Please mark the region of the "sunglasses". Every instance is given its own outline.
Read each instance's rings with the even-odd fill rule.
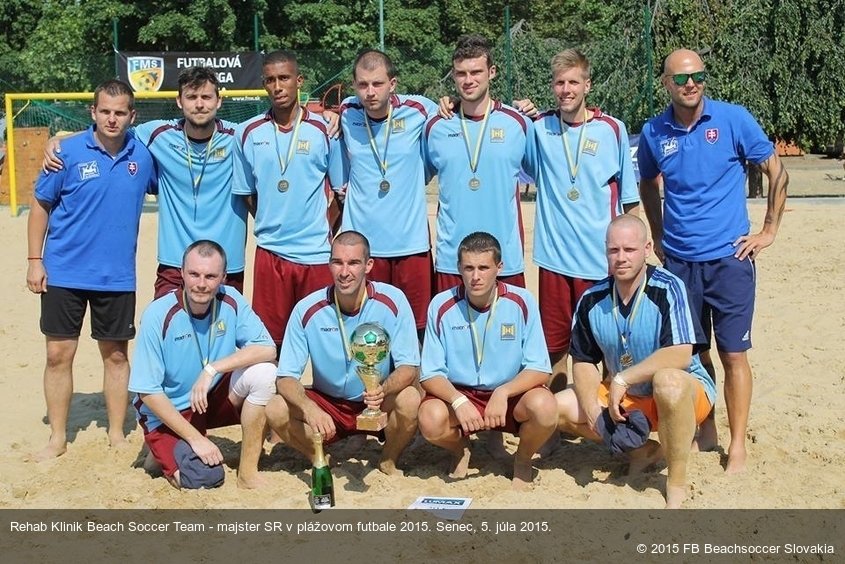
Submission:
[[[701,84],[706,81],[707,75],[706,71],[698,71],[691,73],[685,73],[675,74],[671,77],[674,84],[678,86],[685,86],[691,77],[695,84]]]

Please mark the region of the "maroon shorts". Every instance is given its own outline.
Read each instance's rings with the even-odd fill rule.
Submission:
[[[332,283],[332,277],[327,264],[315,265],[304,265],[292,262],[260,247],[256,247],[254,271],[253,298],[253,308],[265,325],[278,348],[281,344],[287,324],[294,306],[307,295]]]
[[[593,286],[596,281],[562,275],[545,269],[541,267],[539,271],[539,307],[541,314],[541,321],[548,349],[551,354],[568,351],[571,340],[571,330],[574,311],[578,301],[584,292]]]
[[[179,413],[205,436],[207,429],[223,427],[240,423],[240,414],[228,399],[231,373],[226,373],[208,395],[208,409],[203,415],[195,412],[189,407]],[[173,453],[176,443],[182,438],[163,424],[152,431],[148,431],[142,420],[141,425],[144,430],[145,441],[154,457],[161,466],[164,474],[170,478],[178,469]]]
[[[450,289],[463,283],[462,276],[448,273],[436,272],[436,294]],[[499,281],[522,288],[526,288],[524,273],[498,277]]]
[[[469,399],[483,417],[488,402],[493,393],[493,390],[480,390],[462,386],[455,385],[456,390]],[[494,429],[518,435],[521,422],[516,421],[513,414],[515,407],[525,392],[509,398],[507,408],[505,420],[505,425]],[[422,400],[422,402],[438,398],[432,395],[426,395]],[[548,388],[544,384],[535,388]],[[461,430],[462,434],[468,435]]]
[[[306,388],[305,392],[308,398],[313,401],[332,418],[336,428],[336,434],[327,444],[331,443],[351,435],[360,434],[376,435],[383,443],[385,439],[384,431],[365,431],[356,429],[357,417],[366,407],[365,402],[358,402],[335,398],[311,388]]]
[[[427,309],[433,295],[432,289],[433,281],[433,263],[431,251],[412,255],[397,257],[373,257],[374,264],[371,271],[368,275],[368,279],[393,285],[400,289],[405,295],[408,300],[416,322],[417,329],[423,329],[426,324]]]
[[[154,299],[158,299],[169,292],[176,289],[182,288],[183,282],[181,268],[159,264],[157,269],[156,278],[154,286]],[[244,275],[244,270],[236,273],[227,273],[225,284],[233,287],[243,295]]]

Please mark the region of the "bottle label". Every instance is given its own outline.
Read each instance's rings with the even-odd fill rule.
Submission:
[[[312,504],[313,508],[317,510],[321,510],[328,509],[332,507],[332,496],[329,492],[329,494],[325,494],[319,495],[312,494]]]

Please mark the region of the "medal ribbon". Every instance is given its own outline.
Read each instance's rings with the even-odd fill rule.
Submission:
[[[480,370],[482,364],[484,353],[484,348],[486,345],[486,336],[492,323],[498,300],[498,282],[494,289],[494,295],[493,300],[489,309],[489,315],[485,325],[484,334],[480,342],[475,324],[475,320],[472,316],[473,309],[471,305],[468,297],[466,297],[467,316],[469,321],[474,344],[477,366]]]
[[[298,106],[295,120],[295,124],[293,132],[293,136],[289,145],[286,159],[283,160],[282,155],[279,149],[279,142],[278,138],[279,126],[274,120],[274,138],[276,151],[280,166],[281,175],[283,178],[292,159],[298,136],[298,132],[302,121],[302,110],[300,106]]]
[[[212,304],[211,321],[209,327],[207,339],[207,353],[204,357],[199,341],[193,319],[187,300],[186,292],[183,290],[183,307],[189,317],[190,324],[193,337],[196,344],[198,354],[203,368],[208,364],[212,345],[214,340],[215,328],[217,317],[218,301],[216,295],[213,299]]]
[[[470,145],[469,134],[467,129],[465,116],[462,104],[460,108],[461,124],[465,144],[470,161],[470,168],[474,177],[476,172],[479,160],[481,148],[488,120],[492,106],[492,100],[490,100],[485,111],[481,126],[481,130],[473,152],[471,152]]]
[[[195,177],[193,171],[192,152],[192,145],[183,126],[183,136],[185,144],[189,173],[191,178],[192,190],[194,202],[194,217],[196,220],[197,202],[200,185],[203,178],[207,163],[209,162],[212,147],[215,136],[214,130],[211,137],[206,144],[205,154],[199,176]]]
[[[640,286],[637,291],[637,295],[632,309],[627,319],[619,313],[618,293],[614,283],[613,296],[613,310],[614,320],[617,326],[625,353],[628,353],[628,341],[631,332],[630,328],[636,316],[638,309],[643,297],[647,283],[647,273],[646,273]],[[624,325],[620,327],[619,317],[623,317]]]
[[[379,165],[383,178],[385,177],[388,166],[387,155],[389,140],[392,128],[392,102],[388,107],[388,113],[386,121],[384,124],[384,157],[382,158],[379,154],[375,138],[373,134],[368,116],[366,111],[364,111],[364,118],[371,149]]]
[[[347,337],[345,326],[339,304],[338,296],[336,290],[334,290],[334,306],[345,354],[348,362],[352,362],[352,356],[351,347]],[[360,315],[367,300],[367,288],[365,287],[358,310],[358,315]]]
[[[586,108],[584,111],[584,121],[579,132],[578,145],[578,149],[574,161],[571,154],[568,138],[568,131],[570,127],[564,120],[561,112],[559,117],[561,132],[568,171],[572,185],[574,185],[580,165],[580,160],[583,150],[585,142],[585,133],[587,126],[588,114]]]

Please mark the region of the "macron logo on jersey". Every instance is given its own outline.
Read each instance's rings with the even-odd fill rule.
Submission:
[[[78,165],[78,169],[80,177],[80,180],[85,180],[93,178],[96,178],[100,176],[97,161],[91,161],[86,163],[82,163]]]
[[[678,151],[679,145],[677,138],[673,137],[672,138],[661,141],[661,147],[662,155],[665,157],[675,153]]]
[[[719,130],[716,128],[710,128],[705,130],[705,137],[706,141],[710,144],[714,144],[718,141],[719,135]]]

